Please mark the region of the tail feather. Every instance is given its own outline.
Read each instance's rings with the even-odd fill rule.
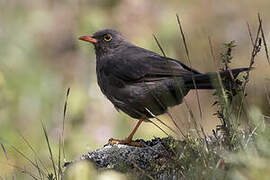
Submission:
[[[216,72],[210,72],[212,73],[201,74],[197,74],[192,77],[189,77],[184,79],[185,85],[186,88],[193,89],[213,89],[217,86],[213,84],[213,81],[217,80],[217,76],[218,77]],[[241,72],[250,70],[250,68],[238,68],[236,69],[232,69],[231,72],[233,76],[233,78],[236,78]],[[230,70],[224,70],[226,71],[219,72],[221,78],[223,79],[226,77],[231,77]],[[192,80],[195,80],[196,88],[194,85],[194,81]],[[225,88],[226,86],[227,82],[226,84],[225,82]]]

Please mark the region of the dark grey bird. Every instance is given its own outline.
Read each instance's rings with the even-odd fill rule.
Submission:
[[[212,77],[217,76],[217,73],[201,73],[196,70],[189,67],[177,60],[165,57],[153,52],[137,46],[128,41],[117,31],[110,29],[106,29],[95,32],[93,35],[82,36],[78,39],[94,44],[96,56],[96,72],[99,87],[105,96],[110,100],[117,110],[120,110],[132,117],[139,120],[136,126],[130,135],[126,139],[122,140],[111,139],[111,143],[131,144],[136,145],[132,139],[134,134],[141,123],[149,118],[165,113],[168,107],[174,106],[180,104],[184,96],[192,89],[214,89],[215,87],[212,82]],[[232,69],[231,72],[227,71],[220,72],[220,77],[223,79],[230,76],[236,77],[240,72],[249,70],[247,68],[241,68],[237,69]],[[224,82],[225,89],[228,85]]]

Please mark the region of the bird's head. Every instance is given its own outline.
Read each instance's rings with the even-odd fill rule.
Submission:
[[[118,48],[123,47],[127,44],[129,44],[129,43],[120,33],[115,30],[111,29],[106,29],[95,32],[93,35],[80,36],[79,39],[80,40],[92,43],[94,45],[97,57],[98,56],[100,56],[105,55],[117,50]]]

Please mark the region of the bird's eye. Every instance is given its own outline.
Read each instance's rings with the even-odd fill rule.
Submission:
[[[111,34],[108,34],[104,35],[103,39],[104,37],[104,41],[108,42],[112,40],[112,38]]]

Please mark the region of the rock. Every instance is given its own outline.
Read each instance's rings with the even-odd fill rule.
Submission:
[[[127,173],[129,176],[138,177],[141,179],[179,179],[181,174],[181,168],[170,168],[173,166],[175,167],[174,161],[175,153],[174,148],[183,142],[178,141],[170,137],[165,138],[156,138],[150,141],[138,140],[135,141],[139,142],[145,146],[143,147],[137,147],[119,144],[111,145],[106,145],[102,148],[86,154],[81,156],[80,161],[90,161],[95,165],[97,169],[102,170],[112,169],[123,173]],[[65,167],[69,166],[75,162],[66,163]]]

